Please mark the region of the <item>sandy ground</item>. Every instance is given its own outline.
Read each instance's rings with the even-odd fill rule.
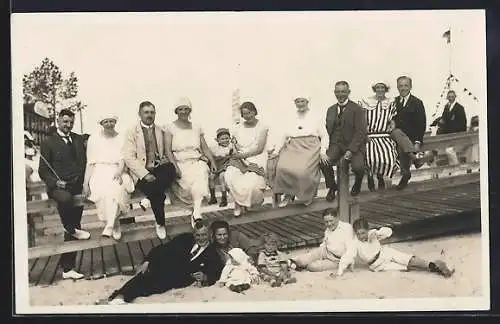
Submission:
[[[358,265],[354,271],[345,273],[343,277],[335,279],[328,278],[328,273],[295,272],[298,283],[276,288],[272,288],[264,284],[255,286],[241,295],[234,293],[225,288],[215,286],[204,288],[191,287],[170,291],[163,294],[136,299],[135,303],[141,304],[169,302],[252,301],[282,301],[357,298],[372,298],[376,299],[414,297],[475,297],[482,296],[481,277],[481,241],[480,234],[472,234],[421,241],[391,244],[399,250],[433,260],[439,258],[443,259],[457,270],[452,278],[445,279],[435,274],[424,272],[397,272],[375,273]],[[96,300],[107,297],[113,290],[119,287],[131,277],[125,276],[117,276],[93,281],[85,280],[74,282],[66,280],[59,281],[53,285],[44,287],[30,287],[30,298],[32,306],[82,305],[92,305]],[[289,253],[291,255],[305,251],[297,250]]]

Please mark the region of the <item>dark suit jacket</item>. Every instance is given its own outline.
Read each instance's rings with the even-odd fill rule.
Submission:
[[[328,150],[330,155],[334,147],[339,147],[342,151],[349,150],[353,153],[359,152],[363,152],[366,150],[367,130],[367,124],[366,115],[363,109],[357,104],[350,100],[349,100],[342,114],[339,119],[338,112],[338,103],[328,108],[326,120],[326,126],[330,139],[329,149]]]
[[[87,161],[83,138],[81,135],[71,132],[70,136],[76,152],[76,159],[73,158],[69,147],[61,136],[56,132],[41,143],[40,154],[48,161],[59,177],[63,180],[68,182],[75,191],[81,190],[83,183],[85,170]],[[43,159],[40,159],[39,172],[40,178],[46,183],[48,193],[56,188],[57,178],[47,165]]]
[[[191,276],[192,273],[200,271],[204,273],[207,277],[203,285],[208,286],[212,285],[219,279],[224,266],[213,244],[210,244],[197,258],[192,261],[190,260],[191,256],[190,252],[196,242],[192,233],[184,233],[175,237],[170,241],[162,245],[154,247],[147,255],[143,261],[150,261],[149,270],[161,276],[168,281],[170,280],[178,282],[169,282],[168,284],[174,288],[181,287],[189,285],[195,281]]]
[[[400,105],[400,96],[395,97],[396,114],[393,119],[397,128],[401,129],[408,137],[413,142],[418,141],[423,143],[423,138],[426,128],[426,114],[424,106],[420,99],[410,94],[404,108]]]
[[[465,132],[467,129],[467,123],[466,119],[465,110],[463,106],[456,102],[453,109],[449,110],[450,103],[445,104],[445,108],[441,117],[441,121],[440,125],[441,131],[440,133],[445,134],[450,133]]]

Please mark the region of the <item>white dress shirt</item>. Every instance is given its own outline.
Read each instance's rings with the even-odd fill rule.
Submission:
[[[72,143],[72,140],[70,134],[67,134],[67,135],[63,133],[60,129],[57,129],[58,136],[59,135],[60,135],[66,143],[67,145],[69,140],[69,143]]]
[[[332,231],[328,229],[325,230],[325,235],[320,247],[326,248],[326,251],[340,258],[337,275],[342,275],[346,268],[353,263],[356,252],[356,247],[352,225],[343,221],[339,221],[336,229]]]
[[[195,259],[207,248],[208,244],[204,246],[200,247],[196,242],[190,252],[192,256],[190,260],[193,261]]]
[[[365,242],[355,238],[356,244],[356,248],[358,257],[364,262],[368,263],[374,260],[377,255],[381,251],[381,247],[380,241],[391,236],[392,234],[392,229],[388,227],[382,227],[378,229],[373,229],[368,232],[368,241]]]
[[[410,94],[407,95],[403,97],[402,95],[400,98],[400,102],[402,102],[402,106],[405,107],[407,103],[408,99],[410,95]]]

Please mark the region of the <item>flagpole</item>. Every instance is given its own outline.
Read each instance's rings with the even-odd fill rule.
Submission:
[[[450,34],[449,39],[449,75],[451,78],[452,72],[452,48],[451,37],[452,35],[451,30],[451,26],[449,26],[449,30],[448,28]],[[450,79],[450,83],[451,85],[451,81]]]

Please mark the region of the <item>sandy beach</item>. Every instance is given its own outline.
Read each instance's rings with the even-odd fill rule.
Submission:
[[[170,291],[163,294],[135,299],[137,304],[182,302],[267,301],[282,301],[359,298],[377,299],[435,297],[475,297],[482,296],[481,257],[481,234],[470,234],[420,241],[390,244],[399,250],[433,260],[441,258],[457,270],[452,278],[444,279],[438,275],[425,272],[397,272],[375,273],[362,266],[357,266],[353,272],[346,272],[342,278],[330,279],[327,273],[294,272],[298,283],[273,289],[265,284],[256,285],[240,295],[218,286],[203,288],[190,287]],[[31,306],[84,305],[92,305],[99,299],[105,298],[115,289],[131,278],[127,276],[115,276],[109,278],[94,280],[83,280],[74,282],[67,280],[61,280],[50,286],[39,286],[29,287]],[[305,250],[295,250],[288,254],[292,255]]]

